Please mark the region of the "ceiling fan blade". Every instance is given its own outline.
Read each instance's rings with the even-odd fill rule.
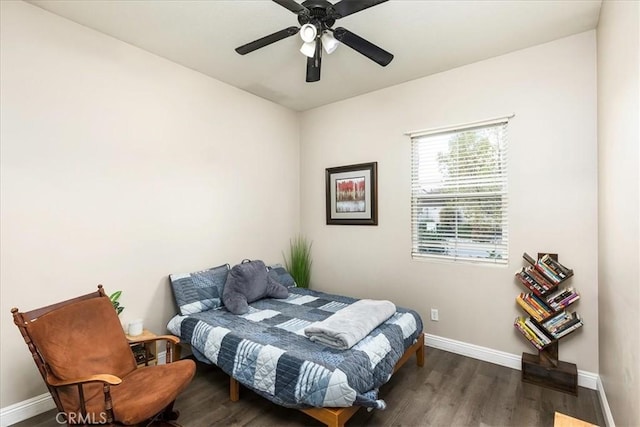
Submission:
[[[333,6],[335,11],[341,18],[349,15],[363,10],[381,3],[388,1],[389,0],[341,0]]]
[[[235,49],[238,54],[244,55],[258,49],[288,37],[295,35],[299,30],[299,28],[292,26],[261,38],[241,46]]]
[[[321,43],[316,40],[315,53],[314,57],[307,57],[307,65],[306,82],[316,82],[320,80],[321,59],[322,47]]]
[[[308,9],[300,4],[293,0],[272,0],[276,3],[286,8],[292,12],[294,13],[307,12],[308,12]]]
[[[334,37],[342,43],[350,47],[365,56],[382,66],[386,66],[392,61],[394,56],[390,53],[379,47],[344,28],[339,27],[334,30]]]

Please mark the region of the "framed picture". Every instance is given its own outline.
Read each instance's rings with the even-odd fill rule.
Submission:
[[[326,180],[326,220],[328,225],[378,225],[377,208],[377,162],[373,162],[346,166],[327,168],[325,176]]]

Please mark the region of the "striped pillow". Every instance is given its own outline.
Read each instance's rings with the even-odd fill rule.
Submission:
[[[281,284],[287,287],[298,287],[294,279],[288,271],[280,264],[275,264],[267,267],[268,274]]]
[[[182,315],[189,315],[217,308],[222,306],[222,294],[229,270],[229,264],[225,264],[220,266],[196,272],[183,274],[172,274],[169,276],[174,296],[178,306]]]

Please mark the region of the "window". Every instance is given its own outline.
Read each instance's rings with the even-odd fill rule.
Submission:
[[[442,130],[411,133],[412,153],[412,204],[411,209],[412,231],[412,257],[446,259],[458,261],[473,261],[495,264],[507,264],[508,259],[507,186],[507,118],[493,121]]]

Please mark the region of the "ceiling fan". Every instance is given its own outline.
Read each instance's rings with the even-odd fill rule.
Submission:
[[[382,66],[388,65],[393,60],[393,55],[381,48],[342,27],[332,28],[336,20],[384,2],[389,0],[341,0],[334,4],[326,0],[306,0],[300,4],[294,0],[272,0],[276,3],[297,14],[300,27],[292,26],[243,45],[235,49],[237,53],[244,55],[258,49],[299,33],[304,43],[300,50],[307,58],[306,82],[315,82],[320,80],[321,57],[323,48],[329,54],[333,52],[341,42]]]

